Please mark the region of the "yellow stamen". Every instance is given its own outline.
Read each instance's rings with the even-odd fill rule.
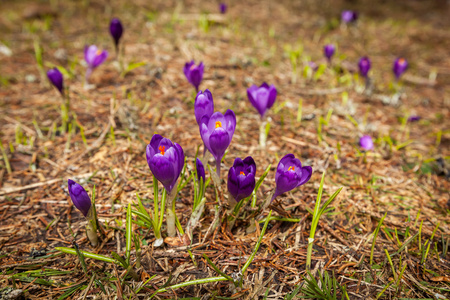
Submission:
[[[245,175],[245,173],[241,171],[239,175]]]
[[[404,64],[405,63],[405,59],[404,58],[400,58],[398,62],[400,63],[398,64]]]
[[[164,155],[165,151],[165,146],[161,146],[157,149],[159,149],[162,155]]]
[[[215,128],[222,127],[222,123],[220,121],[216,121]]]
[[[288,169],[288,171],[292,171],[290,170],[295,171],[295,166],[290,166]]]

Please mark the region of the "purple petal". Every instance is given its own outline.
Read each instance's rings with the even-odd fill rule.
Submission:
[[[216,161],[220,161],[224,154],[231,141],[229,137],[228,132],[223,128],[219,127],[214,130],[209,138],[210,150],[214,157],[215,157]]]
[[[69,194],[73,203],[76,208],[82,212],[85,217],[87,216],[91,207],[91,200],[85,189],[80,185],[74,181],[70,179],[68,181],[68,186]]]

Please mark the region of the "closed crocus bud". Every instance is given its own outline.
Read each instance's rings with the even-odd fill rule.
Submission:
[[[205,182],[205,170],[203,164],[199,158],[196,159],[196,164],[197,178],[200,183],[201,179],[203,180],[203,185]]]
[[[360,143],[360,147],[365,150],[373,150],[374,148],[374,144],[371,136],[367,135],[365,135],[361,137],[359,143]]]
[[[214,110],[214,105],[213,98],[211,93],[207,88],[204,92],[200,91],[198,93],[195,99],[195,102],[194,107],[196,120],[199,125],[202,118],[205,115],[209,117],[213,114]]]
[[[236,127],[236,118],[234,112],[231,110],[227,110],[225,114],[218,112],[213,113],[210,118],[205,115],[202,119],[199,127],[201,136],[204,143],[205,147],[209,150],[216,160],[217,172],[220,177],[220,162],[226,150],[230,144]]]
[[[362,57],[359,61],[358,65],[360,74],[364,77],[368,78],[368,73],[371,67],[371,62],[369,58],[367,57]]]
[[[117,48],[121,37],[123,33],[123,27],[119,19],[115,18],[111,20],[110,26],[109,30],[110,29],[111,36],[113,37],[115,44],[116,48]]]
[[[50,81],[52,84],[52,85],[56,87],[63,96],[64,92],[63,81],[63,76],[61,72],[56,68],[54,68],[47,71],[47,76]]]
[[[335,46],[332,44],[328,44],[324,46],[324,54],[329,61],[331,61],[331,59],[335,52]]]
[[[394,61],[393,68],[393,72],[397,79],[399,79],[402,74],[407,70],[408,66],[408,62],[403,58],[398,58]]]
[[[227,10],[227,5],[224,3],[220,3],[219,7],[220,11],[221,14],[225,14]]]
[[[230,194],[236,202],[238,202],[245,198],[249,197],[252,193],[255,187],[255,183],[256,165],[252,157],[249,156],[243,160],[239,158],[236,158],[232,166],[229,170],[228,177],[228,182],[227,186]]]
[[[420,120],[421,118],[420,116],[416,115],[412,115],[406,120],[409,122],[416,122]]]
[[[148,165],[156,179],[161,182],[166,190],[170,194],[176,183],[184,165],[184,153],[182,147],[176,143],[172,143],[169,139],[165,138],[158,134],[154,134],[148,146],[147,144],[146,155]]]
[[[104,62],[108,56],[108,52],[105,50],[102,51],[98,49],[96,45],[92,45],[90,46],[86,46],[84,50],[84,54],[85,60],[87,64],[90,69],[94,69]]]
[[[276,185],[276,189],[271,201],[280,195],[291,190],[308,182],[311,177],[312,173],[312,168],[309,166],[302,167],[300,160],[296,158],[293,154],[288,154],[280,160],[278,165],[275,177]]]
[[[91,207],[91,200],[85,189],[80,185],[74,181],[70,179],[68,181],[68,186],[69,194],[73,203],[76,208],[82,212],[85,217],[87,217],[90,209]]]
[[[357,22],[358,16],[357,12],[349,10],[344,10],[341,14],[341,18],[342,22],[347,23]]]
[[[268,109],[272,107],[276,99],[277,91],[274,85],[269,86],[265,81],[260,87],[253,85],[247,89],[247,95],[249,100],[253,106],[257,109],[261,116],[263,118]]]
[[[204,65],[202,61],[198,66],[196,66],[194,61],[185,64],[183,71],[187,79],[196,89],[197,92],[199,87],[199,86],[203,78],[204,69]]]

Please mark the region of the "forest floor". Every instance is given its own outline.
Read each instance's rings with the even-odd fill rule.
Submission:
[[[220,15],[217,1],[57,1],[0,1],[0,140],[2,144],[0,166],[0,299],[147,299],[161,287],[167,287],[154,299],[283,299],[292,295],[303,296],[314,286],[307,282],[306,255],[313,211],[322,175],[326,170],[323,203],[340,187],[344,188],[323,214],[315,236],[311,271],[316,279],[325,272],[336,281],[338,299],[450,299],[450,257],[448,250],[450,235],[450,121],[450,25],[448,1],[229,1],[227,13]],[[148,209],[153,208],[153,179],[145,157],[145,147],[156,132],[181,145],[187,158],[186,179],[195,166],[194,158],[202,142],[194,114],[195,91],[183,74],[184,63],[193,60],[205,63],[205,76],[199,88],[212,91],[216,111],[234,110],[238,125],[222,166],[222,188],[226,190],[227,173],[235,158],[254,157],[258,179],[270,164],[270,170],[256,196],[259,206],[275,187],[275,172],[279,159],[290,152],[314,169],[310,182],[280,197],[259,216],[250,217],[253,211],[247,204],[231,230],[226,221],[226,204],[216,202],[213,184],[207,187],[205,212],[189,246],[166,245],[153,248],[154,231],[134,223],[133,232],[142,245],[142,263],[136,271],[140,279],[133,279],[117,264],[86,258],[87,272],[83,272],[78,256],[58,252],[54,247],[73,247],[110,257],[112,251],[125,256],[127,204],[137,204],[137,194]],[[102,227],[99,246],[93,248],[85,236],[86,219],[73,206],[66,187],[69,177],[84,186],[91,196],[95,185],[97,214]],[[247,98],[247,87],[265,82],[276,85],[278,95],[275,104],[268,113],[270,128],[265,150],[258,147],[260,117]],[[55,66],[63,67],[71,103],[71,125],[63,131],[60,94],[48,82],[44,72]],[[109,51],[109,59],[95,70],[90,80],[96,88],[84,90],[83,48],[91,43]],[[121,19],[125,29],[121,44],[126,72],[120,77],[108,24],[113,16]],[[261,230],[249,234],[245,229],[268,214],[272,208],[272,215],[294,221],[271,220],[254,259],[244,275],[239,271],[254,250]],[[192,210],[193,188],[191,180],[177,195],[176,212],[183,228],[188,221]],[[204,254],[224,273],[243,280],[239,287],[225,280],[170,289],[173,285],[203,278],[221,276],[205,261]],[[364,90],[364,80],[357,75],[357,62],[362,55],[372,59],[371,91]],[[407,59],[410,67],[397,83],[391,65],[398,56]],[[339,15],[344,8],[359,11],[357,24],[342,25]],[[375,150],[363,152],[358,139],[365,134],[374,137]],[[331,43],[338,47],[330,66],[323,57],[323,45]],[[322,66],[320,75],[304,69],[311,60]],[[218,210],[219,225],[205,238]],[[19,298],[5,298],[18,288],[24,292]],[[406,121],[412,114],[422,117],[418,122]],[[131,251],[131,262],[136,260],[136,251]]]

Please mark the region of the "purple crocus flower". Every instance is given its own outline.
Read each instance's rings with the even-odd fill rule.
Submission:
[[[331,59],[335,52],[335,46],[332,44],[328,44],[324,46],[324,54],[328,60],[329,61],[331,61]]]
[[[64,93],[63,80],[63,76],[61,72],[56,68],[54,68],[47,71],[47,76],[51,83],[58,89],[62,96]]]
[[[118,47],[119,41],[123,33],[123,28],[122,24],[119,19],[115,18],[111,20],[110,26],[109,30],[110,29],[111,36],[113,37],[115,44],[116,50]]]
[[[271,200],[272,201],[277,197],[282,194],[291,190],[308,182],[311,177],[312,173],[312,167],[308,166],[302,167],[300,160],[296,158],[293,154],[286,154],[280,161],[277,167],[276,176],[275,174],[276,187],[275,192]]]
[[[408,63],[406,59],[402,58],[397,58],[394,62],[393,67],[393,71],[397,79],[399,79],[402,74],[406,71],[408,67]]]
[[[80,185],[74,181],[70,179],[68,179],[68,186],[69,194],[73,203],[77,209],[81,211],[86,218],[88,214],[91,207],[91,200],[85,189]]]
[[[373,150],[374,148],[374,144],[371,136],[367,135],[365,135],[361,137],[359,143],[360,143],[360,147],[364,149],[365,150]]]
[[[183,70],[186,77],[191,84],[195,87],[197,92],[200,84],[203,78],[204,69],[204,65],[202,61],[198,66],[196,66],[194,61],[193,60],[190,62],[186,63]]]
[[[406,120],[409,122],[416,122],[420,120],[421,118],[420,116],[416,115],[412,115]]]
[[[85,60],[88,66],[88,68],[86,74],[86,81],[87,81],[91,74],[93,70],[105,61],[108,56],[108,52],[106,50],[102,51],[98,49],[96,45],[92,45],[90,46],[86,46],[84,50],[84,54]]]
[[[225,14],[227,10],[227,5],[224,3],[220,3],[219,7],[220,11],[221,14]]]
[[[274,85],[269,86],[265,81],[260,87],[253,85],[247,89],[248,98],[252,105],[257,109],[261,116],[263,118],[268,109],[272,107],[276,99],[277,91]]]
[[[317,71],[318,67],[318,66],[315,62],[311,61],[309,61],[308,64],[309,68],[311,68],[311,70],[316,71]]]
[[[230,194],[236,202],[238,202],[247,197],[251,195],[255,187],[255,183],[256,165],[252,157],[249,156],[243,160],[239,158],[236,158],[232,166],[229,170],[228,177],[228,190]]]
[[[200,134],[204,143],[205,147],[210,151],[216,160],[216,170],[218,175],[220,176],[220,163],[223,156],[226,150],[230,144],[236,127],[236,118],[234,112],[231,110],[227,110],[225,114],[218,112],[213,113],[210,117],[206,115],[203,117],[200,123]]]
[[[194,107],[196,120],[199,125],[201,120],[203,116],[207,115],[209,117],[213,114],[214,110],[214,104],[212,95],[208,88],[204,92],[200,91],[197,94],[195,101]]]
[[[349,23],[356,22],[356,21],[358,18],[358,13],[354,11],[348,10],[343,10],[341,14],[341,18],[344,23]]]
[[[371,62],[369,58],[367,57],[362,57],[359,61],[358,65],[360,74],[364,77],[368,78],[368,73],[371,67]]]
[[[176,183],[184,165],[184,153],[182,148],[178,143],[173,143],[169,139],[165,138],[158,134],[155,134],[146,148],[146,156],[148,165],[156,179],[162,183],[169,195]]]
[[[203,180],[203,184],[205,184],[205,170],[203,164],[199,158],[196,159],[196,164],[197,178],[200,183],[202,177]]]

